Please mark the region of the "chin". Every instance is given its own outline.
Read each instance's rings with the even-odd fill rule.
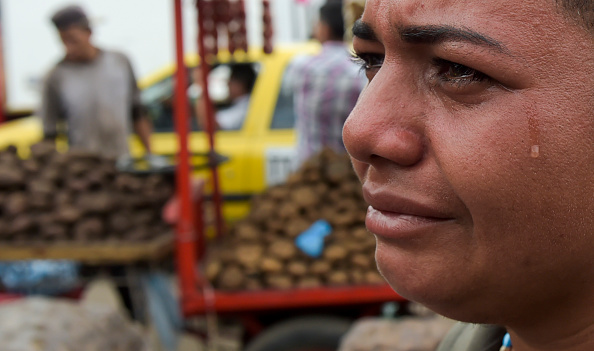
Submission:
[[[442,261],[433,257],[423,257],[419,254],[412,254],[391,249],[387,250],[382,244],[378,243],[376,254],[376,259],[379,271],[395,292],[408,300],[417,302],[445,317],[460,321],[472,323],[493,323],[492,314],[488,310],[486,305],[478,297],[483,295],[477,285],[473,284],[469,276],[458,269],[447,264],[447,260]]]

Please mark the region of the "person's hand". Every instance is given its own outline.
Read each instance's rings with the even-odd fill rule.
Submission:
[[[202,87],[197,83],[193,83],[188,89],[187,91],[188,95],[189,98],[193,100],[197,100],[201,98],[202,96]]]
[[[167,158],[163,156],[149,153],[147,153],[144,158],[152,169],[159,169],[171,166],[171,164]]]
[[[202,77],[202,73],[199,65],[196,67],[192,68],[191,73],[192,80],[194,84],[201,85]]]
[[[126,154],[117,158],[116,163],[116,168],[121,171],[127,170],[132,168],[134,163],[134,162],[131,156],[127,154]]]

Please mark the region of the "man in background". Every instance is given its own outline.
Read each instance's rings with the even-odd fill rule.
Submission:
[[[123,54],[97,48],[91,42],[92,33],[86,13],[79,6],[69,6],[57,12],[51,19],[54,24],[65,47],[65,56],[49,73],[44,84],[41,107],[39,113],[43,123],[45,140],[53,141],[58,135],[62,126],[66,126],[70,148],[88,151],[107,157],[129,159],[128,137],[132,129],[137,133],[146,150],[150,154],[150,144],[151,124],[142,113],[139,90],[128,58]],[[0,265],[0,279],[7,290],[22,293],[58,295],[70,291],[78,285],[78,265],[74,262],[37,260],[33,261],[12,262]],[[159,157],[154,157],[149,154],[147,159],[153,168],[163,164]],[[123,287],[120,291],[127,306],[131,306],[129,294]]]
[[[223,130],[239,130],[242,126],[248,112],[250,97],[257,78],[257,73],[252,65],[248,63],[238,63],[230,66],[230,75],[228,83],[228,95],[229,105],[224,108],[218,109],[215,116],[216,129]],[[195,100],[194,108],[200,128],[206,130],[206,108],[204,99],[202,97],[202,91],[200,85],[201,77],[200,68],[198,67],[192,70],[194,83],[192,87],[190,98]]]
[[[151,123],[142,113],[139,90],[130,62],[124,54],[97,48],[91,42],[92,31],[87,16],[81,7],[69,6],[57,12],[51,19],[57,30],[65,49],[65,57],[55,65],[49,73],[44,84],[41,107],[39,113],[43,121],[45,139],[54,139],[58,134],[60,121],[66,125],[70,147],[97,153],[104,156],[117,158],[128,154],[128,137],[133,128],[146,150],[150,152]]]
[[[294,95],[296,119],[296,127],[298,143],[298,155],[300,163],[325,147],[329,147],[338,152],[345,152],[342,137],[342,129],[345,121],[354,107],[359,95],[366,83],[365,77],[360,73],[357,65],[353,63],[349,52],[343,40],[344,36],[344,22],[342,14],[342,1],[330,0],[321,7],[319,14],[320,18],[314,29],[314,36],[322,45],[322,52],[315,56],[304,56],[296,58],[291,64],[288,72]]]

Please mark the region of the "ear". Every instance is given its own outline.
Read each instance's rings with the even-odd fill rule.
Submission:
[[[85,28],[83,31],[84,31],[85,35],[85,40],[89,42],[90,44],[92,35],[92,30],[90,29]]]
[[[318,21],[315,28],[315,35],[314,35],[317,40],[323,43],[323,42],[328,41],[331,37],[331,28],[325,23],[321,21]]]

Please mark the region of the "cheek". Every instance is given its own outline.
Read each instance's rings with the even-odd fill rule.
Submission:
[[[230,94],[236,95],[240,93],[242,90],[242,88],[240,84],[233,81],[232,80],[229,84],[229,90]]]
[[[529,129],[527,119],[522,113],[515,109],[482,108],[469,111],[461,111],[434,118],[434,122],[429,129],[428,136],[432,143],[435,156],[446,176],[453,185],[459,185],[459,191],[471,190],[471,186],[479,190],[483,188],[498,187],[504,179],[523,168],[523,164],[529,154]],[[479,195],[471,191],[468,195]]]
[[[526,223],[518,217],[527,213],[518,209],[529,209],[533,207],[531,195],[533,188],[531,173],[540,160],[530,159],[530,135],[528,119],[523,111],[524,107],[520,101],[495,101],[472,109],[464,109],[432,119],[433,123],[428,129],[428,136],[431,140],[432,151],[442,173],[456,195],[466,206],[472,225],[472,235],[478,244],[483,246],[481,252],[485,253],[503,245],[502,236],[518,237],[517,234]]]
[[[594,130],[580,127],[587,118],[585,114],[575,113],[570,106],[559,106],[560,102],[549,96],[535,95],[507,95],[505,101],[495,101],[478,109],[435,118],[436,124],[431,126],[433,151],[443,173],[456,193],[468,209],[473,222],[474,232],[487,246],[494,247],[523,244],[527,247],[538,245],[546,251],[553,250],[549,242],[557,240],[560,233],[569,233],[565,239],[584,232],[582,217],[591,218],[593,186],[592,177],[594,154]],[[585,144],[589,140],[591,146],[577,149],[584,151],[581,155],[576,155],[576,145]],[[565,116],[559,116],[559,111],[567,111]],[[578,143],[578,138],[585,139],[584,143]]]

